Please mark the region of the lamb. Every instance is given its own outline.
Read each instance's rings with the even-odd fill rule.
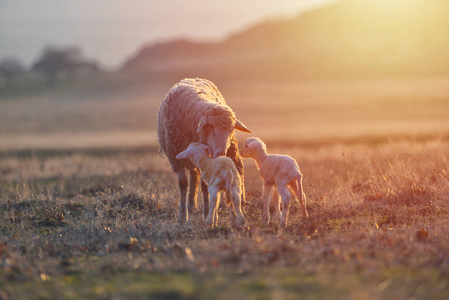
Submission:
[[[300,203],[303,217],[307,217],[306,204],[306,197],[303,192],[302,181],[302,176],[298,164],[292,157],[285,155],[280,155],[268,154],[265,143],[257,137],[250,137],[245,140],[244,146],[240,151],[242,157],[248,158],[252,158],[256,161],[260,174],[264,181],[263,204],[263,220],[264,224],[268,224],[270,220],[269,207],[271,191],[274,184],[282,198],[282,214],[280,210],[279,197],[276,192],[273,196],[273,201],[275,205],[277,217],[280,221],[280,226],[284,228],[287,224],[291,197],[288,187],[294,192]]]
[[[191,143],[185,150],[176,156],[177,160],[189,158],[192,163],[201,170],[201,179],[205,181],[208,185],[208,189],[210,196],[210,209],[205,223],[210,226],[217,226],[218,220],[219,192],[225,190],[229,211],[233,224],[243,228],[245,223],[245,219],[242,213],[241,207],[242,181],[233,161],[227,157],[210,158],[211,151],[209,147],[200,143]]]
[[[167,94],[161,104],[158,112],[157,131],[160,147],[159,154],[165,153],[172,167],[173,172],[177,173],[180,195],[178,222],[188,222],[188,212],[197,209],[196,197],[200,176],[199,170],[188,160],[177,160],[175,156],[193,142],[200,142],[209,146],[214,157],[226,155],[232,159],[238,171],[243,182],[244,176],[243,161],[239,154],[237,140],[234,135],[234,129],[246,132],[251,132],[243,123],[236,119],[234,112],[226,103],[222,95],[213,83],[204,79],[184,79],[172,87]],[[206,184],[202,180],[201,184],[204,202],[203,216],[208,215],[209,205],[209,198]],[[242,183],[241,203],[245,203],[245,195]],[[186,173],[186,169],[190,174],[190,180],[189,189]],[[188,189],[188,209],[186,199]]]

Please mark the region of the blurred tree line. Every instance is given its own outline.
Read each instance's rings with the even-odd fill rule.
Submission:
[[[8,87],[11,83],[15,77],[19,75],[25,71],[25,68],[20,60],[14,57],[6,57],[0,61],[0,74],[4,79],[4,87]]]
[[[47,86],[53,86],[59,80],[66,79],[73,80],[79,76],[96,74],[102,71],[96,62],[87,59],[83,57],[81,49],[73,46],[67,47],[56,47],[50,46],[45,48],[29,69],[25,67],[21,60],[15,57],[6,57],[0,60],[0,90],[8,88],[24,74],[31,73],[39,73],[44,76]]]

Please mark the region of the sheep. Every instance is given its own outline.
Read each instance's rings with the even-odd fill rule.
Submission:
[[[270,221],[269,206],[272,187],[276,185],[277,190],[282,199],[282,212],[281,214],[278,194],[275,192],[273,196],[273,201],[275,205],[277,217],[280,221],[280,227],[285,227],[287,224],[291,197],[288,188],[292,190],[300,202],[303,218],[308,216],[306,208],[306,197],[303,191],[302,182],[302,175],[296,160],[287,155],[280,155],[268,154],[265,143],[257,137],[250,137],[245,140],[244,146],[240,151],[243,158],[252,158],[256,161],[260,174],[264,181],[263,204],[263,223],[267,225]]]
[[[210,158],[211,151],[208,146],[200,143],[191,143],[184,151],[179,153],[175,158],[179,160],[188,158],[197,167],[201,170],[201,179],[207,183],[210,196],[210,207],[208,215],[205,221],[206,225],[213,226],[218,226],[219,191],[225,191],[229,211],[233,224],[243,228],[245,223],[245,219],[242,213],[241,207],[242,181],[233,161],[228,157]]]
[[[246,132],[251,132],[243,123],[236,119],[234,112],[226,103],[222,95],[214,84],[206,79],[184,79],[172,87],[166,95],[159,108],[157,119],[157,132],[161,155],[165,153],[171,165],[173,172],[177,173],[180,196],[178,216],[178,222],[188,222],[188,212],[197,209],[196,199],[200,175],[198,169],[188,160],[177,160],[175,156],[193,142],[200,142],[209,146],[214,157],[226,155],[232,159],[238,171],[243,183],[244,175],[243,161],[239,154],[237,140],[234,134],[234,129]],[[208,215],[209,205],[207,186],[202,180],[201,184],[204,202],[203,211],[204,216]],[[190,174],[190,182],[189,187],[186,173],[186,169]],[[187,210],[186,197],[189,188],[188,200],[189,209]],[[240,201],[245,202],[244,188]]]

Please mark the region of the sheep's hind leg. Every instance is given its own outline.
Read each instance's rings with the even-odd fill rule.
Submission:
[[[205,181],[201,180],[201,188],[203,196],[203,218],[205,221],[209,213],[209,196],[208,187]]]
[[[179,202],[178,221],[180,223],[187,222],[188,220],[188,215],[186,198],[188,186],[188,182],[185,170],[181,169],[182,170],[177,170],[176,172],[178,176],[178,180],[180,196]]]
[[[198,188],[200,177],[200,173],[198,169],[197,168],[193,168],[189,170],[190,176],[190,180],[188,198],[188,209],[190,213],[194,212],[198,210],[197,203],[197,198]]]

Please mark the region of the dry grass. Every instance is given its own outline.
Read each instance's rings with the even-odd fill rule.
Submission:
[[[278,83],[255,83],[217,82],[228,102],[242,121],[267,142],[269,152],[289,154],[297,159],[304,175],[304,185],[310,218],[302,220],[297,202],[292,205],[289,227],[279,233],[275,224],[265,227],[260,223],[262,182],[252,160],[245,160],[248,227],[240,232],[230,228],[226,209],[220,208],[220,227],[213,229],[204,228],[200,212],[193,214],[188,225],[179,225],[176,221],[178,196],[176,180],[167,161],[158,156],[155,135],[155,118],[158,105],[172,83],[112,89],[112,85],[70,88],[23,98],[0,99],[0,299],[40,298],[167,299],[449,299],[449,293],[449,217],[448,78],[436,79]],[[249,135],[238,135],[241,141]]]
[[[249,225],[245,230],[235,231],[230,227],[226,209],[220,208],[220,228],[206,229],[199,214],[194,214],[188,225],[177,225],[176,212],[178,197],[175,179],[166,160],[161,159],[154,150],[93,151],[15,152],[4,153],[0,160],[1,203],[0,248],[0,290],[3,298],[111,298],[208,299],[213,298],[316,299],[444,299],[449,297],[449,245],[446,237],[449,233],[449,165],[447,158],[449,142],[435,140],[424,143],[408,142],[388,143],[374,148],[358,144],[294,148],[274,144],[269,146],[272,152],[288,153],[297,159],[305,175],[304,184],[308,200],[310,218],[302,220],[298,203],[293,204],[290,224],[281,234],[274,223],[267,227],[261,226],[261,181],[252,161],[246,160],[246,183],[248,199],[246,214]]]

